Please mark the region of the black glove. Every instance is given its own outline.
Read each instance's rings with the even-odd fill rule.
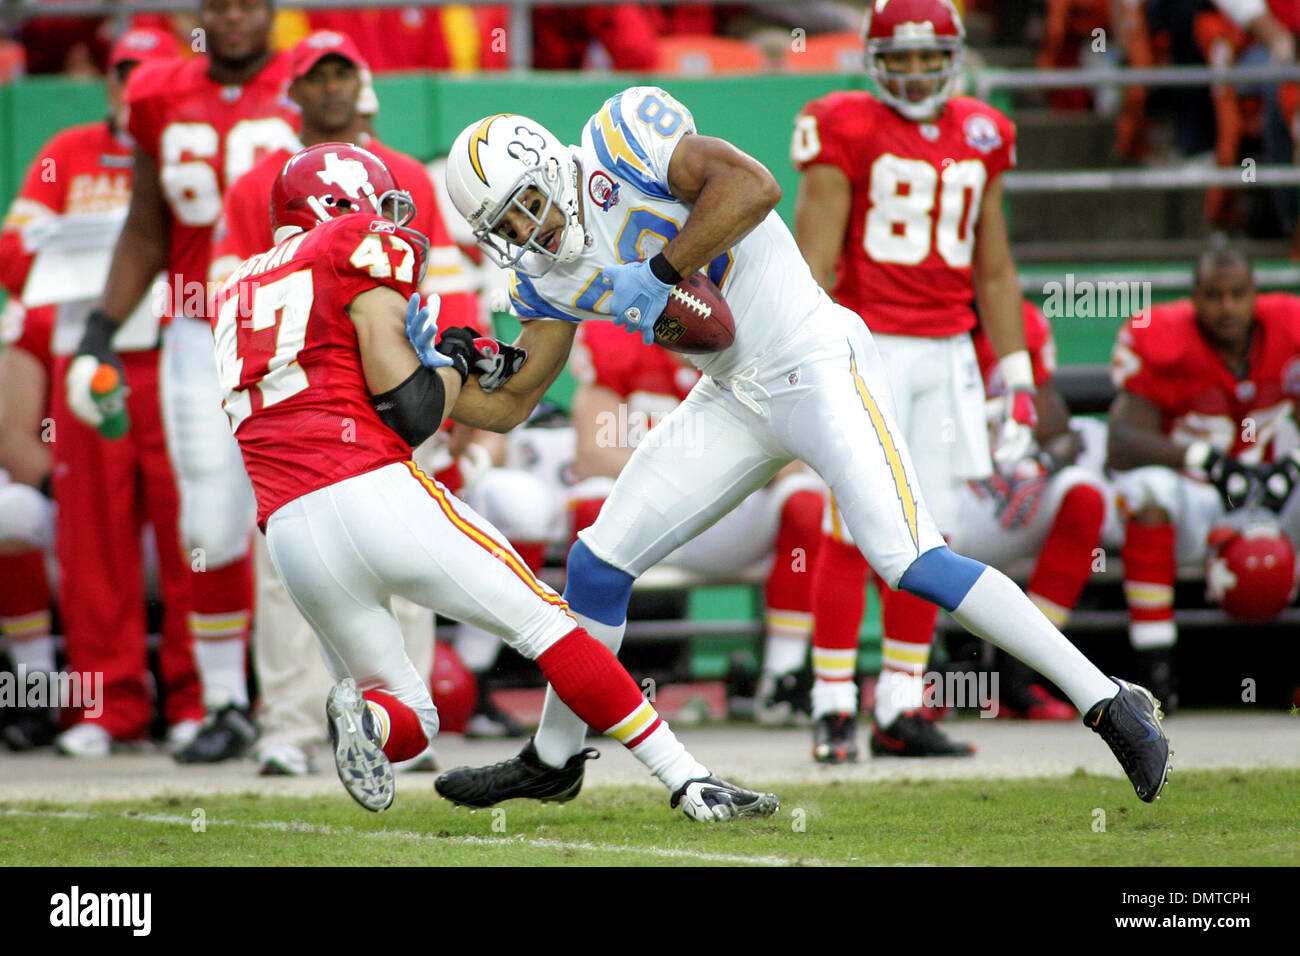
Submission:
[[[461,375],[462,386],[469,376],[472,364],[480,357],[474,342],[478,333],[470,327],[452,327],[443,332],[436,346],[436,350],[449,358],[456,371]]]
[[[1187,463],[1205,474],[1206,478],[1218,491],[1227,511],[1231,511],[1244,505],[1263,490],[1263,476],[1257,469],[1243,464],[1235,458],[1221,454],[1203,443],[1198,443],[1189,449]]]
[[[522,366],[527,358],[527,350],[489,338],[481,337],[476,340],[476,348],[479,356],[474,363],[474,368],[479,372],[479,385],[485,392],[492,393],[506,383]]]
[[[1300,449],[1293,451],[1276,462],[1263,474],[1264,494],[1261,502],[1262,506],[1279,514],[1300,480]]]
[[[121,378],[125,380],[124,368],[119,357],[112,347],[112,338],[121,326],[103,310],[95,309],[87,318],[85,331],[77,348],[76,355],[92,355],[99,363],[112,365],[116,368]]]

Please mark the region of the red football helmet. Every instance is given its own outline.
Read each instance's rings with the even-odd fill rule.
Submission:
[[[270,203],[274,241],[279,243],[293,233],[281,229],[307,230],[334,217],[358,212],[376,215],[404,227],[415,215],[415,205],[409,193],[400,189],[391,172],[379,157],[361,147],[343,143],[324,143],[304,149],[289,159],[272,185]]]
[[[964,57],[965,31],[960,16],[950,0],[873,0],[867,11],[863,32],[866,70],[876,85],[880,98],[911,121],[931,120],[955,91],[960,80]],[[886,68],[884,54],[913,50],[937,50],[945,55],[945,65],[937,71],[921,73],[893,72]]]
[[[436,645],[431,687],[432,695],[439,714],[440,731],[451,733],[463,733],[477,706],[478,700],[477,678],[463,663],[450,644],[438,641]]]
[[[1272,518],[1252,519],[1239,527],[1220,525],[1211,530],[1208,540],[1211,549],[1207,564],[1207,595],[1235,620],[1245,623],[1268,623],[1296,599],[1298,578],[1295,550],[1291,542]]]

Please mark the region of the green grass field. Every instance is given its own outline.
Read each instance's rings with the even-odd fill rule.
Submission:
[[[565,806],[517,802],[474,813],[437,800],[428,777],[400,779],[398,800],[388,812],[374,816],[361,810],[341,792],[336,798],[286,798],[255,795],[170,797],[139,803],[61,804],[54,802],[0,804],[0,864],[101,866],[552,865],[1142,865],[1183,866],[1295,865],[1300,862],[1300,770],[1194,772],[1173,777],[1165,797],[1152,806],[1139,803],[1125,781],[1082,774],[1055,779],[791,785],[779,788],[784,806],[775,818],[704,827],[669,809],[661,792],[650,788],[593,788]]]

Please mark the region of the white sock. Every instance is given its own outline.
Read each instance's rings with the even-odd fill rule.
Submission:
[[[1132,621],[1129,626],[1130,643],[1135,650],[1142,651],[1175,646],[1177,639],[1177,625],[1172,619],[1162,621]]]
[[[689,780],[709,776],[709,771],[692,756],[671,730],[667,722],[661,719],[661,724],[643,742],[630,750],[668,789],[670,793],[674,793]]]
[[[832,681],[816,678],[812,691],[812,716],[814,720],[828,714],[839,713],[857,714],[859,708],[857,683],[853,679]]]
[[[543,714],[534,741],[538,755],[542,762],[552,767],[563,767],[568,760],[582,750],[588,725],[563,703],[549,685],[546,692]],[[616,626],[601,623],[574,612],[578,624],[617,655],[626,629],[626,621]]]
[[[922,706],[924,691],[923,676],[890,669],[882,671],[876,686],[874,713],[875,720],[880,727],[887,727],[904,712],[918,709]]]
[[[1055,628],[1043,614],[1010,579],[992,567],[987,567],[951,616],[969,631],[1011,654],[1052,681],[1063,690],[1080,713],[1086,713],[1097,701],[1114,697],[1119,687],[1107,677]]]
[[[455,641],[455,651],[467,669],[476,674],[481,674],[491,669],[497,658],[502,642],[497,635],[471,624],[461,623]]]
[[[769,631],[766,641],[762,667],[764,674],[783,675],[800,669],[806,660],[810,643],[808,636],[794,637],[776,634]]]
[[[20,641],[10,640],[8,644],[10,655],[15,666],[24,665],[28,673],[39,672],[52,673],[55,669],[55,651],[54,638],[47,634]]]
[[[219,710],[231,704],[245,709],[249,706],[245,673],[245,645],[242,637],[216,640],[194,640],[194,651],[196,663],[203,689],[203,699],[206,710],[211,711]]]

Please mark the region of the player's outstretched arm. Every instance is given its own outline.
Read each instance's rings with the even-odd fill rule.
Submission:
[[[1118,470],[1126,470],[1149,465],[1157,465],[1175,469],[1184,468],[1187,446],[1167,438],[1162,431],[1163,416],[1160,408],[1148,399],[1127,391],[1120,391],[1109,410],[1107,457],[1109,466]]]
[[[559,320],[534,319],[525,323],[514,345],[527,351],[528,357],[521,368],[499,388],[490,394],[483,391],[472,377],[461,391],[450,416],[459,423],[494,432],[506,432],[522,423],[537,405],[565,365],[578,324]]]
[[[841,168],[825,164],[816,164],[805,169],[800,178],[795,208],[794,236],[801,253],[809,265],[816,281],[828,292],[833,291],[835,280],[835,268],[843,244],[852,202],[852,185]]]
[[[133,312],[150,289],[157,274],[166,267],[169,238],[170,216],[159,180],[159,169],[154,159],[137,148],[134,155],[132,187],[127,217],[116,245],[103,295],[102,311],[119,324]],[[189,290],[179,290],[185,296]]]
[[[382,420],[414,448],[441,427],[460,393],[465,373],[451,364],[432,371],[424,367],[407,337],[405,319],[407,302],[400,293],[390,287],[378,286],[358,295],[348,306],[349,314],[356,329],[363,373],[374,404]]]
[[[763,220],[782,198],[780,186],[766,167],[725,140],[690,133],[683,137],[673,153],[668,170],[668,185],[675,197],[694,205],[683,228],[663,249],[663,254],[679,275],[688,277],[734,245]]]

